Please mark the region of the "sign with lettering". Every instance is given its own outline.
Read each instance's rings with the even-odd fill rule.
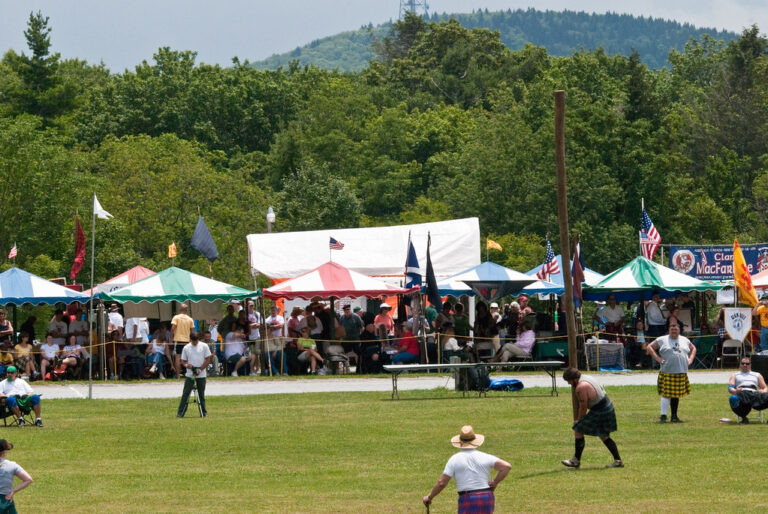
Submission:
[[[670,247],[669,267],[677,271],[702,280],[733,280],[733,248],[730,244],[725,246],[699,247]],[[750,275],[753,275],[768,268],[768,244],[762,244],[741,246]]]
[[[730,338],[740,341],[744,341],[750,330],[752,325],[751,308],[725,308],[725,328]]]

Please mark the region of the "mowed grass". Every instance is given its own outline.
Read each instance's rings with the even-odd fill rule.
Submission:
[[[462,398],[452,391],[405,391],[398,402],[390,400],[388,393],[330,393],[208,398],[210,418],[200,419],[192,408],[185,419],[174,418],[178,400],[43,400],[45,428],[4,428],[2,435],[17,445],[10,456],[28,470],[36,482],[16,497],[20,512],[205,512],[425,512],[420,497],[427,494],[455,449],[448,442],[468,422],[487,437],[482,449],[509,461],[514,468],[497,491],[497,512],[583,511],[680,512],[764,511],[768,506],[768,491],[763,484],[768,425],[723,425],[717,420],[730,414],[725,386],[693,386],[693,394],[680,402],[684,424],[657,425],[659,400],[654,387],[619,387],[607,389],[617,408],[619,429],[614,435],[627,468],[602,469],[612,458],[598,438],[588,438],[580,470],[564,469],[559,460],[572,456],[571,399],[568,389],[551,398],[545,389],[528,389],[520,393],[492,393],[486,398]],[[455,512],[457,495],[453,481],[433,503],[431,513]]]

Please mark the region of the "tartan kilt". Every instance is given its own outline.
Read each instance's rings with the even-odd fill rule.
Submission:
[[[586,435],[595,436],[607,436],[612,432],[617,431],[617,424],[614,406],[607,396],[593,408],[589,410],[583,418],[573,425],[573,430]]]
[[[658,376],[657,385],[657,390],[659,395],[666,398],[681,398],[690,394],[690,385],[687,373],[670,373],[660,372]]]
[[[485,492],[469,493],[459,496],[458,501],[458,514],[489,514],[494,512],[495,504],[495,499],[493,491],[483,491]]]

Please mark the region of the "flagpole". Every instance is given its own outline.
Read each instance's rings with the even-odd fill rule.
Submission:
[[[639,247],[641,257],[643,255],[642,244],[642,231],[641,229],[638,233],[639,237]],[[644,210],[644,198],[641,198],[641,220],[642,218],[642,213]],[[642,222],[641,225],[642,227]]]
[[[90,283],[89,321],[88,326],[90,355],[88,369],[88,399],[92,401],[92,377],[93,349],[93,329],[92,325],[93,321],[93,299],[95,255],[95,222],[96,214],[95,209],[92,209],[92,239],[91,260]],[[96,197],[94,192],[94,200],[92,205],[95,206]]]

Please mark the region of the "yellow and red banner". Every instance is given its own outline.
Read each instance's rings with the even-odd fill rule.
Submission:
[[[758,302],[757,295],[753,285],[751,277],[741,248],[736,238],[734,240],[733,255],[734,282],[738,292],[738,302],[754,307]]]
[[[175,242],[168,246],[168,258],[175,258],[177,255],[177,251],[176,247]]]
[[[498,243],[488,238],[487,239],[487,248],[488,250],[493,249],[501,251],[503,251],[503,250],[502,246]]]

